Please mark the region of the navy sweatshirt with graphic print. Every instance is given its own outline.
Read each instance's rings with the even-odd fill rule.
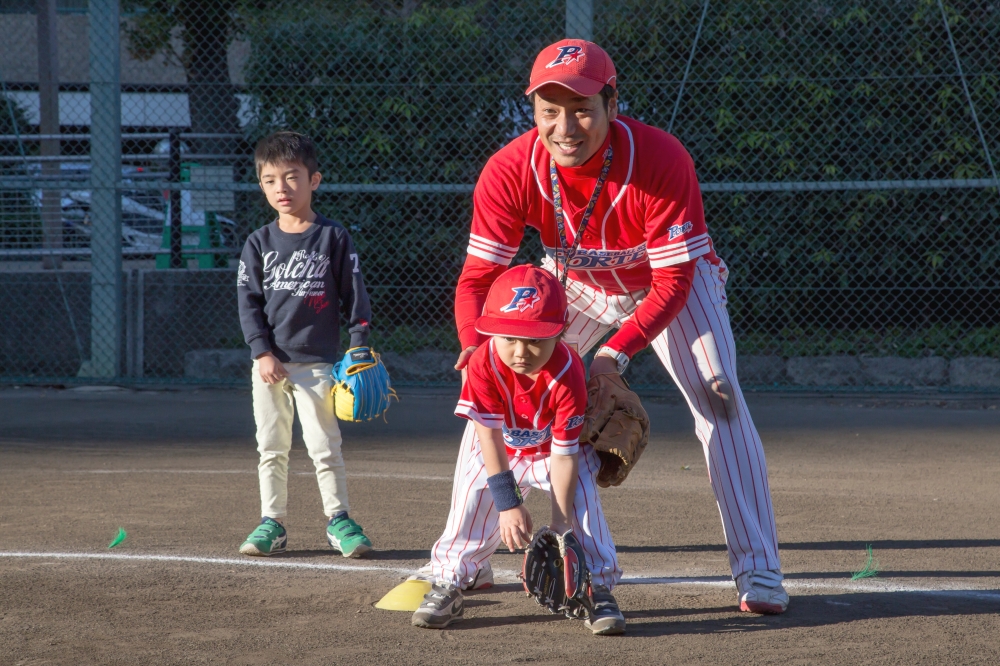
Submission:
[[[367,346],[371,313],[369,299],[363,280],[358,257],[348,232],[343,226],[318,214],[313,224],[304,233],[292,234],[281,231],[276,220],[251,234],[242,252],[237,281],[240,320],[246,343],[250,346],[253,359],[271,351],[281,362],[306,363],[334,363],[340,359],[340,303],[349,317],[350,347]]]

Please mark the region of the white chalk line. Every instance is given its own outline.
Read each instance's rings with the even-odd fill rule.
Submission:
[[[78,469],[74,470],[62,470],[62,473],[71,474],[196,474],[219,475],[248,474],[256,475],[258,471],[250,469],[229,470],[180,469]],[[443,476],[382,473],[348,472],[347,477],[415,480],[451,482],[453,477]],[[304,476],[312,476],[316,473],[311,472],[289,472],[293,475]]]
[[[377,565],[313,563],[274,559],[244,559],[146,554],[0,551],[0,558],[92,560],[202,564],[245,567],[351,572],[365,572],[388,573],[405,576],[417,574],[417,569]],[[873,580],[836,582],[786,579],[783,586],[791,590],[821,590],[854,593],[917,593],[994,600],[1000,601],[1000,590],[970,589],[965,584],[925,585],[904,585],[882,580]],[[636,574],[623,577],[619,585],[681,585],[726,588],[735,588],[732,579],[725,577],[699,577],[671,575]],[[499,582],[517,582],[517,571],[494,569],[494,577]]]

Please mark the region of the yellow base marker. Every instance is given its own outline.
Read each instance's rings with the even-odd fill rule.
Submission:
[[[374,607],[385,610],[415,612],[422,602],[425,594],[431,590],[431,582],[424,580],[406,580],[388,592],[380,601],[376,603]]]

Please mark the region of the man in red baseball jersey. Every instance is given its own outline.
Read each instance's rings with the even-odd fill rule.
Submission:
[[[474,327],[490,286],[518,252],[526,224],[539,230],[545,254],[542,265],[564,282],[570,310],[566,336],[583,354],[613,329],[618,329],[597,351],[590,373],[623,371],[634,353],[650,345],[686,398],[696,422],[696,433],[704,447],[711,483],[719,506],[741,610],[762,613],[781,613],[787,606],[763,448],[737,382],[734,340],[726,309],[727,268],[715,252],[706,227],[700,191],[692,159],[675,136],[618,114],[616,68],[608,55],[596,43],[568,39],[544,48],[534,63],[528,89],[537,126],[499,150],[486,164],[476,187],[468,255],[456,292],[456,319],[463,350],[455,367],[462,370],[484,338]],[[470,428],[463,443],[463,452],[470,444]]]

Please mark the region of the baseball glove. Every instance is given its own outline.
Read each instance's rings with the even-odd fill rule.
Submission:
[[[372,420],[384,414],[389,406],[390,398],[398,398],[391,386],[389,375],[378,354],[367,347],[356,347],[348,350],[343,359],[333,367],[335,411],[338,419],[352,422]]]
[[[600,459],[601,465],[596,481],[600,487],[618,486],[623,482],[637,462],[648,442],[649,430],[649,419],[637,396],[618,373],[605,373],[592,376],[587,383],[588,393],[588,405],[579,442],[592,444]]]
[[[561,535],[545,526],[537,532],[526,550],[522,572],[519,576],[528,595],[534,598],[536,602],[554,614],[561,613],[572,619],[588,617],[592,609],[590,593],[590,573],[586,566],[585,556],[582,547],[571,531]]]

